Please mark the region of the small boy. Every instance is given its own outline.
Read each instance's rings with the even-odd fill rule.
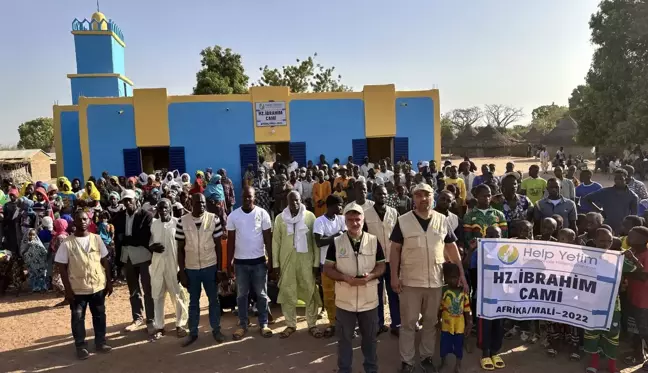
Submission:
[[[552,347],[555,350],[557,341],[562,339],[569,347],[569,359],[573,361],[580,361],[581,358],[579,350],[580,344],[580,336],[581,332],[580,328],[565,324],[550,322],[548,324],[548,332],[551,346],[548,349],[549,354],[552,355],[549,351]],[[575,232],[571,229],[567,228],[563,228],[558,233],[558,242],[570,244],[575,244],[577,237]],[[558,351],[554,351],[553,357]]]
[[[584,335],[584,351],[593,355],[592,356],[589,366],[585,371],[593,373],[597,372],[599,368],[599,362],[601,352],[608,360],[608,372],[619,372],[616,367],[616,361],[618,350],[621,325],[621,310],[619,297],[617,297],[613,314],[612,323],[609,331],[591,330],[585,330]],[[644,251],[648,240],[648,228],[644,227],[635,227],[628,233],[628,239],[631,247],[643,247]],[[595,243],[596,247],[601,249],[608,250],[612,247],[613,241],[613,236],[610,230],[603,228],[599,228],[596,232]],[[624,252],[625,258],[623,264],[623,272],[625,273],[643,269],[643,265],[635,256],[633,250],[627,250]],[[639,343],[640,349],[642,344]]]
[[[542,220],[541,225],[541,234],[535,237],[536,240],[547,241],[558,241],[554,236],[557,229],[557,223],[555,219],[548,217]]]
[[[454,372],[459,373],[461,370],[461,363],[463,355],[464,338],[467,338],[472,328],[472,317],[469,296],[458,284],[460,274],[459,267],[453,263],[445,263],[443,267],[444,277],[446,284],[444,287],[439,315],[441,332],[440,342],[441,370],[445,364],[445,359],[448,354],[454,354],[456,358],[456,362]]]
[[[648,363],[645,356],[643,348],[643,343],[648,343],[648,274],[645,269],[648,268],[648,251],[647,247],[648,239],[648,228],[644,227],[635,227],[630,232],[627,240],[630,246],[628,251],[632,252],[638,261],[638,270],[627,275],[628,281],[628,287],[627,291],[628,299],[628,326],[632,325],[635,333],[632,343],[633,349],[633,353],[625,358],[625,362],[629,365],[643,364],[642,370],[648,370]],[[635,236],[633,232],[640,233]]]
[[[554,237],[557,239],[558,232],[562,230],[564,226],[564,221],[561,215],[555,214],[554,214],[550,217],[553,218],[556,222],[556,228],[554,232]]]
[[[346,191],[343,190],[343,186],[342,183],[337,183],[335,186],[335,192],[334,190],[333,194],[340,197],[341,198],[347,203],[347,195]]]

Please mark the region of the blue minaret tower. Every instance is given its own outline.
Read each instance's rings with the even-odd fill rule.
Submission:
[[[81,20],[75,19],[72,25],[72,33],[74,37],[77,69],[75,74],[67,74],[71,81],[72,102],[77,105],[79,96],[92,97],[117,97],[132,96],[133,83],[125,75],[125,45],[122,31],[112,20],[108,20],[97,6],[97,11],[92,15],[90,20],[85,19]]]

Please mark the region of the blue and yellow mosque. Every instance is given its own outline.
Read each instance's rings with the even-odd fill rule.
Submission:
[[[396,160],[403,156],[414,161],[440,159],[441,150],[439,93],[437,89],[418,91],[396,91],[394,84],[364,86],[360,92],[291,93],[288,87],[251,87],[248,94],[169,96],[165,88],[137,89],[126,74],[125,63],[126,40],[122,30],[98,10],[90,19],[74,19],[72,26],[76,57],[76,73],[67,75],[71,83],[72,104],[53,106],[55,141],[59,175],[85,180],[106,171],[113,175],[132,176],[164,168],[191,173],[207,167],[226,169],[238,188],[246,165],[257,162],[257,145],[270,144],[285,156],[289,153],[302,166],[309,160],[317,161],[321,153],[330,160],[337,158],[344,160],[351,154],[357,162],[367,155],[374,160],[387,155]]]

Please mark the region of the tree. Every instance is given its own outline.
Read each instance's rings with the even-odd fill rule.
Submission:
[[[248,92],[249,77],[245,73],[241,56],[235,53],[229,48],[224,49],[217,45],[215,46],[206,48],[200,52],[202,69],[196,74],[197,82],[193,92],[195,95],[206,94],[243,94]]]
[[[535,108],[532,112],[532,118],[531,127],[535,128],[543,134],[547,133],[555,127],[557,121],[567,115],[569,111],[569,108],[565,106],[558,106],[553,103],[550,105],[545,105]]]
[[[453,138],[454,134],[454,131],[453,126],[450,120],[444,115],[443,117],[442,115],[440,126],[441,124],[441,137],[444,138]]]
[[[591,66],[586,76],[585,84],[574,89],[569,100],[570,115],[578,122],[579,130],[577,141],[583,145],[622,145],[644,143],[648,138],[648,106],[648,31],[645,20],[648,15],[648,5],[645,1],[627,0],[603,0],[599,5],[599,9],[590,19],[591,40],[595,47]]]
[[[486,125],[490,125],[500,131],[504,131],[507,126],[519,120],[524,116],[522,108],[515,108],[511,106],[499,104],[484,105],[484,114]]]
[[[284,66],[280,69],[274,68],[269,68],[267,65],[259,69],[261,72],[261,78],[257,81],[256,85],[261,86],[288,86],[293,93],[314,92],[338,92],[351,91],[351,88],[341,83],[342,75],[335,75],[335,67],[326,67],[316,62],[317,52],[313,55],[304,60],[296,59],[296,64]]]
[[[21,149],[41,149],[49,152],[53,146],[54,135],[53,132],[53,122],[52,118],[41,117],[23,123],[18,127],[19,139],[17,146]]]
[[[467,108],[459,109],[455,109],[447,113],[443,116],[448,122],[457,132],[461,133],[468,127],[472,126],[476,123],[483,117],[483,113],[480,107],[475,106]]]
[[[502,133],[505,134],[517,139],[523,139],[525,134],[530,130],[529,126],[523,125],[515,125],[510,128],[507,128],[505,132]]]

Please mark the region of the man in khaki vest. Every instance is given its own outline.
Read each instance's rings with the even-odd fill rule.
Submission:
[[[89,306],[91,312],[95,337],[96,352],[107,353],[113,348],[106,344],[106,328],[105,297],[111,295],[113,290],[110,274],[110,267],[107,260],[108,250],[99,235],[90,233],[87,229],[90,221],[86,213],[82,210],[78,210],[74,215],[75,233],[64,240],[58,248],[55,258],[65,290],[65,297],[69,302],[72,315],[71,327],[78,358],[83,361],[88,358],[89,354],[85,340],[86,333],[85,326],[85,315],[86,307]]]
[[[391,329],[391,333],[398,336],[401,325],[399,295],[394,292],[391,288],[390,268],[389,264],[390,246],[389,238],[396,223],[398,216],[398,211],[394,208],[386,205],[387,189],[383,186],[375,186],[373,193],[374,205],[365,210],[365,225],[369,233],[376,236],[382,248],[384,248],[386,261],[386,269],[384,275],[378,279],[378,296],[379,302],[378,309],[379,333],[387,332]],[[391,322],[390,327],[385,326],[384,309],[384,290],[385,282],[387,285],[387,293]]]
[[[377,238],[369,233],[364,233],[362,229],[364,224],[364,211],[359,205],[349,204],[344,210],[347,232],[335,238],[327,251],[326,262],[324,268],[327,276],[336,281],[335,289],[336,299],[336,333],[339,339],[338,344],[338,373],[351,373],[353,352],[352,340],[356,324],[359,324],[360,332],[362,336],[361,347],[364,357],[363,365],[365,373],[378,373],[377,357],[378,305],[378,279],[383,275],[385,268],[385,259],[383,250]]]
[[[420,183],[413,190],[413,198],[416,209],[399,217],[390,237],[391,243],[390,263],[392,289],[400,295],[400,309],[402,320],[399,342],[402,365],[400,372],[410,373],[415,371],[415,332],[419,314],[423,314],[423,323],[424,327],[420,345],[421,363],[426,372],[438,372],[431,359],[435,355],[436,327],[438,320],[438,312],[442,295],[443,277],[442,266],[446,257],[452,262],[458,265],[460,270],[460,284],[467,290],[467,286],[459,252],[456,243],[457,239],[453,232],[449,231],[445,215],[432,210],[433,189],[428,184]]]

